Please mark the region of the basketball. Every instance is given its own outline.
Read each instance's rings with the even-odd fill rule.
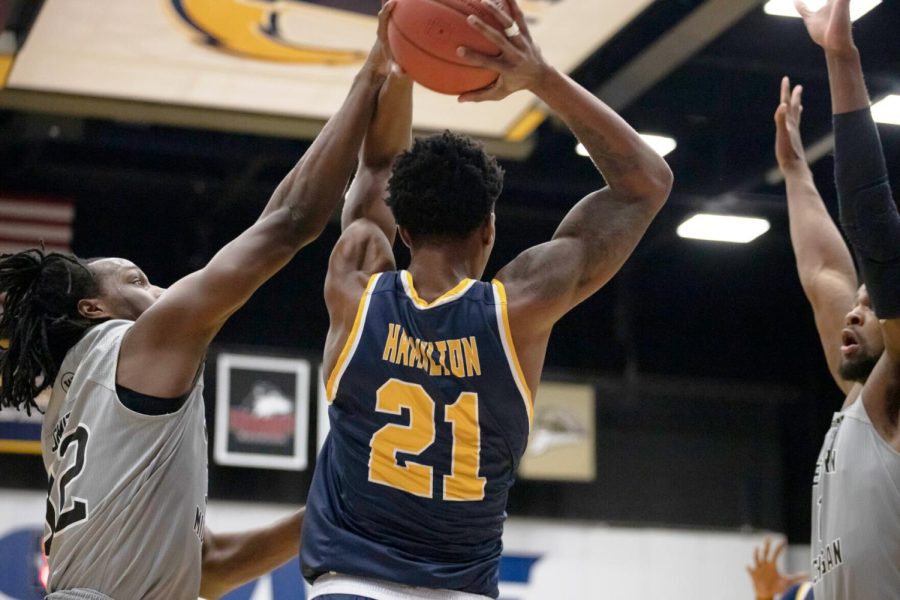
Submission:
[[[484,88],[497,80],[498,73],[488,69],[467,65],[457,54],[457,47],[464,46],[483,54],[496,55],[500,49],[467,23],[467,16],[475,14],[492,27],[502,30],[502,26],[479,0],[397,0],[389,22],[388,35],[394,59],[414,81],[436,92],[455,95]],[[506,0],[498,0],[508,15],[510,11]]]

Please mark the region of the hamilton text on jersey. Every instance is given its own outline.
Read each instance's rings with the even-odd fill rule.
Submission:
[[[383,354],[383,360],[393,363],[423,370],[431,376],[451,375],[457,377],[469,377],[482,375],[477,345],[475,336],[459,339],[435,341],[424,341],[417,338],[410,337],[400,325],[392,323],[388,327],[388,332]]]

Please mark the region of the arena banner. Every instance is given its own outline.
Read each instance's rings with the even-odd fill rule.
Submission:
[[[501,600],[524,600],[622,598],[633,600],[687,600],[719,598],[753,600],[752,588],[744,567],[752,560],[753,548],[763,540],[762,534],[722,533],[620,528],[586,523],[511,518],[507,523],[500,572]],[[40,549],[45,498],[40,492],[0,490],[0,600],[40,600],[47,571]],[[206,525],[218,533],[262,526],[292,512],[296,506],[210,501]],[[307,600],[309,587],[301,581],[297,560],[291,560],[274,572],[227,595],[225,600]],[[810,549],[797,546],[790,549],[787,571],[803,571]]]
[[[379,0],[115,0],[47,0],[14,65],[7,85],[13,89],[143,101],[167,105],[194,106],[324,120],[338,108],[374,38]],[[620,0],[612,3],[593,0],[520,0],[547,60],[562,70],[571,71],[649,5],[653,0]],[[436,94],[420,88],[416,93],[415,128],[423,130],[450,129],[489,138],[522,137],[541,121],[534,118],[534,97],[522,92],[499,103],[459,105],[453,97]]]
[[[299,359],[225,353],[220,353],[217,358],[215,459],[218,464],[238,466],[302,471],[308,466],[307,448],[309,415],[309,389],[310,365],[308,361]]]
[[[534,419],[527,449],[520,463],[518,475],[524,479],[592,482],[596,477],[596,452],[595,389],[593,385],[544,381],[539,387],[534,412]]]

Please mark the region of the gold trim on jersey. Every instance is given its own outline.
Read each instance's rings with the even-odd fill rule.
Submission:
[[[333,369],[326,383],[326,397],[329,403],[333,402],[340,379],[355,351],[362,333],[362,327],[368,308],[370,296],[381,274],[377,273],[371,276],[360,300],[352,329]]]
[[[401,281],[408,297],[412,300],[417,308],[424,309],[432,308],[452,301],[460,297],[467,292],[470,287],[475,283],[475,280],[465,278],[452,288],[433,301],[427,302],[419,296],[414,286],[412,276],[409,271],[403,270],[401,273]]]
[[[520,364],[518,358],[513,340],[508,316],[506,291],[501,281],[495,279],[491,282],[495,291],[496,307],[498,326],[501,332],[501,340],[508,359],[513,377],[524,401],[530,427],[533,420],[533,398]]]
[[[797,590],[795,596],[796,600],[806,600],[806,598],[813,586],[811,582],[806,582],[801,585]]]

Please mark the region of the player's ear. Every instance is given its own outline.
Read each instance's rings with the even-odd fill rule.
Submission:
[[[494,212],[492,211],[486,219],[481,229],[482,235],[482,241],[484,245],[490,246],[494,243],[496,232],[496,217]]]
[[[402,241],[407,248],[412,248],[412,240],[409,231],[405,228],[399,225],[398,227],[399,234]]]
[[[102,299],[96,298],[80,299],[77,306],[80,315],[90,320],[98,320],[110,318],[112,317],[106,304]]]

